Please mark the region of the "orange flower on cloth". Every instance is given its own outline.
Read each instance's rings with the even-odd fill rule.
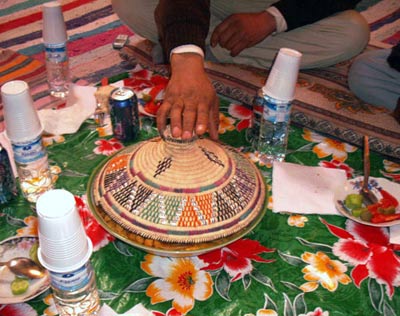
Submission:
[[[21,228],[17,229],[17,235],[19,236],[23,236],[30,235],[37,236],[38,234],[38,222],[37,217],[33,216],[29,216],[23,219],[24,223],[28,226]]]
[[[235,124],[235,119],[225,116],[223,113],[219,113],[219,129],[218,133],[221,134],[223,134],[228,131],[232,131],[235,130],[234,122]]]
[[[321,159],[326,157],[332,155],[333,159],[342,162],[346,160],[348,156],[348,153],[356,152],[357,147],[349,145],[349,144],[332,139],[321,135],[311,131],[312,130],[304,129],[303,138],[308,141],[319,143],[314,146],[312,151]]]
[[[309,263],[302,271],[304,274],[304,279],[308,281],[299,287],[305,292],[310,292],[316,290],[320,284],[326,289],[333,293],[338,287],[338,282],[345,285],[351,283],[351,278],[344,273],[347,271],[347,267],[339,261],[330,259],[326,254],[322,252],[318,252],[315,254],[309,252],[305,252],[301,257],[304,262]]]
[[[288,218],[288,225],[298,227],[300,228],[304,227],[306,222],[308,222],[308,218],[306,216],[298,214],[293,214],[295,215],[290,215]]]
[[[159,278],[148,286],[145,294],[151,298],[151,303],[154,304],[172,300],[172,306],[180,313],[185,314],[194,308],[195,300],[203,301],[212,296],[213,290],[213,282],[211,276],[208,272],[201,270],[206,264],[197,257],[175,258],[161,257],[149,254],[145,256],[145,261],[141,262],[141,269],[150,275]]]

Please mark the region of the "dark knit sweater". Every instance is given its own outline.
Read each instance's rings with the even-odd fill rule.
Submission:
[[[167,58],[172,49],[178,46],[186,44],[194,44],[205,50],[205,40],[209,31],[210,11],[210,0],[160,0],[155,12],[155,20],[157,25],[161,44]],[[353,9],[360,0],[281,0],[274,4],[284,17],[289,30],[308,24],[312,23],[337,12],[349,9]]]

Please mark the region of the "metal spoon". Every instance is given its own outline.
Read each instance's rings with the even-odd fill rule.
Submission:
[[[368,136],[364,136],[364,176],[362,188],[361,187],[360,193],[363,197],[363,202],[366,206],[369,205],[374,204],[378,202],[378,199],[372,191],[368,188],[368,184],[370,172],[370,166],[369,145],[369,140]]]
[[[40,266],[32,260],[28,258],[24,257],[18,257],[12,259],[7,262],[0,262],[0,266],[7,266],[11,272],[15,274],[17,276],[22,276],[27,277],[33,279],[37,279],[41,278],[45,276],[45,269]]]

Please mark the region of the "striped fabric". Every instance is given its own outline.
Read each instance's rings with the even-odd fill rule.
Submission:
[[[85,84],[94,84],[98,82],[105,76],[112,76],[126,71],[121,64],[121,59],[118,52],[112,48],[112,42],[118,34],[123,33],[132,36],[133,34],[127,27],[122,24],[112,9],[111,0],[62,0],[61,3],[69,39],[68,46],[71,74],[74,82]],[[44,48],[42,42],[42,5],[50,0],[17,0],[9,1],[5,0],[0,2],[0,86],[8,81],[18,79],[27,81],[30,86],[36,109],[59,106],[64,103],[50,97],[47,88],[44,61]],[[0,122],[3,118],[0,114]]]

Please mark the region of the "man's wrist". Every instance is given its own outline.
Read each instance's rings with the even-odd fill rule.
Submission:
[[[281,13],[276,7],[272,6],[266,9],[266,11],[272,15],[275,19],[276,25],[276,29],[274,33],[271,35],[279,34],[277,33],[285,32],[288,28],[287,24],[285,19]]]
[[[204,53],[202,49],[199,46],[191,44],[185,44],[187,45],[182,45],[174,48],[173,50],[172,48],[170,55],[170,59],[172,56],[172,54],[192,53],[194,53],[200,55],[203,59],[204,57]]]

